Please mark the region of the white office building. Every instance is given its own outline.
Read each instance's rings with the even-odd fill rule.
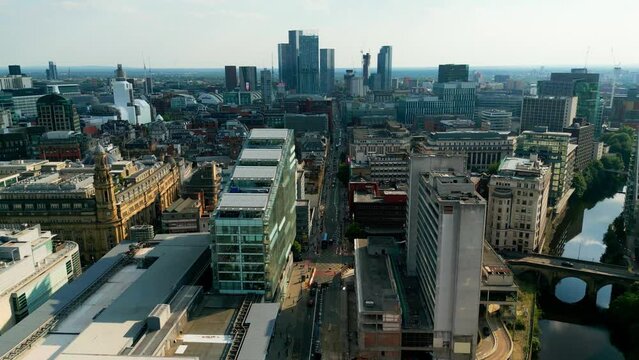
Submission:
[[[127,81],[121,64],[118,64],[118,68],[116,71],[116,77],[112,82],[112,88],[115,106],[119,109],[122,120],[126,120],[133,125],[138,125],[150,123],[152,121],[150,105],[144,100],[134,98],[133,91],[133,85],[128,81]]]

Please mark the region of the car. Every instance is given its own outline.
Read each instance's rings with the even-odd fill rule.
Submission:
[[[488,336],[492,333],[491,332],[489,328],[485,326],[484,328],[483,326],[482,332],[484,336]]]
[[[561,265],[565,267],[572,267],[570,268],[574,267],[574,264],[572,262],[566,261],[562,261]]]

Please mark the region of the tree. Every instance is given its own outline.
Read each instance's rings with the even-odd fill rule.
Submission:
[[[350,241],[354,241],[355,238],[359,238],[365,235],[363,230],[359,224],[355,222],[353,222],[346,228],[345,235]]]
[[[487,169],[487,173],[490,175],[497,174],[497,171],[498,173],[500,163],[499,162],[495,162],[495,163],[490,164]]]
[[[623,214],[618,216],[608,228],[606,233],[604,235],[603,242],[606,246],[605,252],[601,256],[600,261],[603,263],[621,265],[626,265],[625,250],[626,237]]]
[[[583,174],[581,173],[576,173],[574,176],[573,180],[572,185],[575,190],[575,196],[580,197],[582,197],[585,193],[588,187],[588,184],[587,184]]]
[[[294,260],[297,261],[301,260],[301,255],[302,247],[300,243],[296,240],[295,240],[292,245],[292,247],[291,249],[293,253]]]
[[[619,340],[625,352],[629,359],[634,359],[639,358],[639,344],[636,340],[636,334],[639,333],[639,283],[635,282],[629,289],[619,296],[614,299],[610,304],[608,312],[613,337]]]

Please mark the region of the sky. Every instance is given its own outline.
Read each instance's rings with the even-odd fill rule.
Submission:
[[[0,68],[10,64],[45,67],[50,59],[61,67],[88,65],[142,67],[143,61],[155,68],[218,68],[230,64],[277,68],[277,43],[286,42],[288,29],[313,30],[320,35],[320,47],[335,48],[336,67],[360,67],[361,51],[372,53],[374,68],[377,53],[382,45],[393,45],[393,67],[431,67],[443,63],[466,63],[475,66],[605,65],[639,65],[638,26],[639,1],[634,0],[348,0],[0,0],[0,33],[2,37]]]

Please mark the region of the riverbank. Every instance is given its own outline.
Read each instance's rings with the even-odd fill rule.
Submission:
[[[536,304],[536,287],[530,283],[522,279],[518,279],[516,282],[519,288],[518,293],[517,310],[516,319],[513,326],[509,329],[512,335],[514,348],[513,346],[512,360],[524,360],[534,358],[531,356],[540,350],[540,344],[538,321],[540,312]],[[531,348],[533,354],[529,354]]]

